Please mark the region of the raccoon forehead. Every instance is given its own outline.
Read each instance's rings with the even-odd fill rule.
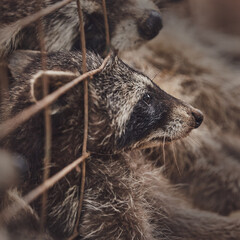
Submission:
[[[154,84],[150,79],[145,76],[141,74],[128,69],[128,72],[122,76],[116,76],[121,73],[118,70],[110,72],[115,76],[109,76],[109,79],[106,75],[105,78],[100,77],[94,80],[89,83],[91,94],[94,98],[96,102],[101,101],[105,102],[109,104],[109,111],[115,112],[116,110],[120,111],[120,108],[125,107],[125,104],[133,106],[137,102],[141,99],[142,95],[147,91],[151,91],[151,88],[154,88]]]
[[[133,75],[135,78],[137,82],[136,83],[137,85],[140,84],[140,86],[144,88],[148,88],[150,87],[155,88],[155,86],[153,82],[147,77],[141,73],[137,72],[134,72]]]
[[[94,101],[94,104],[105,103],[106,110],[108,113],[111,120],[113,126],[115,126],[115,130],[116,136],[121,136],[125,130],[125,126],[131,115],[135,106],[142,98],[145,93],[151,91],[151,88],[154,88],[154,84],[150,79],[143,75],[133,70],[128,74],[128,80],[119,78],[111,79],[111,81],[101,80],[96,83],[90,82],[91,95]]]

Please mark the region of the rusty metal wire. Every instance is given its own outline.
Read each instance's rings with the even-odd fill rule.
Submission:
[[[4,134],[0,136],[0,138],[6,135],[15,129],[22,123],[29,119],[31,117],[38,112],[48,106],[52,103],[58,98],[87,77],[91,78],[95,74],[103,70],[108,61],[110,57],[109,53],[108,55],[104,60],[101,66],[98,68],[88,72],[76,78],[70,82],[61,87],[57,90],[41,100],[36,104],[26,109],[15,117],[7,121],[0,126],[0,129],[9,128]],[[85,159],[91,154],[87,153],[81,157],[70,164],[53,176],[47,180],[24,197],[23,198],[27,204],[34,200],[45,191],[54,185],[58,181],[75,168]],[[5,219],[9,219],[15,215],[23,207],[14,204],[3,211],[0,215],[2,217]],[[10,130],[9,126],[12,126]]]
[[[82,12],[80,0],[76,0],[78,10],[79,24],[80,39],[81,44],[82,56],[82,71],[83,73],[87,72],[86,51],[86,45],[85,36],[84,25],[83,12]],[[72,236],[70,239],[74,239],[78,234],[78,227],[80,219],[83,204],[84,190],[85,186],[86,168],[86,161],[84,160],[81,165],[81,183],[79,200],[77,216]],[[87,77],[84,81],[84,135],[83,142],[82,155],[85,155],[87,152],[87,146],[88,126],[88,79]]]
[[[92,70],[76,78],[70,82],[59,88],[55,91],[39,101],[35,104],[27,108],[21,112],[19,113],[14,117],[1,124],[0,125],[0,139],[2,139],[13,131],[23,123],[29,119],[34,115],[57,100],[57,98],[58,98],[87,77],[91,77],[98,73],[98,72],[102,71],[110,57],[110,53],[104,60],[102,64],[99,68]]]
[[[45,182],[49,177],[49,167],[51,160],[51,142],[52,138],[51,117],[51,106],[47,106],[44,110],[45,131],[45,135],[44,156],[43,163],[44,167],[43,178],[43,182]],[[47,70],[47,55],[45,46],[44,33],[43,19],[41,17],[38,21],[38,27],[37,25],[38,31],[39,41],[41,54],[41,58],[42,70],[45,71]],[[47,200],[48,196],[47,191],[47,190],[43,192],[42,197],[42,205],[40,218],[41,222],[41,229],[43,230],[44,228],[45,220],[47,205]],[[46,97],[49,93],[49,80],[48,78],[45,74],[42,79],[43,83],[43,96]],[[38,8],[40,9],[41,8],[42,0],[38,2]]]
[[[106,40],[106,52],[108,53],[110,49],[110,40],[109,27],[107,14],[106,5],[106,1],[104,0],[102,0],[103,11],[104,15],[104,24],[105,28]]]
[[[23,197],[24,200],[27,204],[34,200],[42,194],[42,201],[41,224],[42,228],[44,225],[46,212],[47,198],[47,190],[51,187],[58,181],[75,168],[79,170],[78,166],[82,163],[81,176],[81,184],[78,213],[73,234],[69,239],[73,239],[78,236],[78,227],[82,209],[86,170],[86,164],[85,160],[91,155],[87,151],[88,119],[88,79],[92,78],[98,72],[102,71],[111,55],[107,55],[100,67],[91,71],[87,72],[86,55],[86,47],[84,27],[83,16],[80,0],[76,0],[78,9],[79,23],[79,28],[81,39],[82,59],[82,70],[83,74],[61,87],[51,94],[48,93],[48,80],[45,73],[43,76],[43,84],[44,98],[34,105],[30,106],[14,117],[1,124],[0,125],[0,139],[5,137],[34,115],[43,109],[45,109],[45,147],[44,168],[43,183]],[[48,168],[51,157],[51,129],[50,106],[59,97],[83,80],[84,82],[84,132],[82,156],[70,164],[53,176],[49,178],[49,168]],[[30,16],[24,18],[10,25],[16,29],[21,29],[33,22],[39,20],[38,29],[40,44],[43,73],[47,71],[47,54],[45,50],[44,35],[43,25],[40,18],[64,6],[73,0],[65,0],[41,10]],[[106,53],[108,53],[110,48],[110,38],[105,0],[102,0],[106,38]],[[21,208],[19,205],[13,204],[3,211],[0,215],[8,219],[14,216]]]

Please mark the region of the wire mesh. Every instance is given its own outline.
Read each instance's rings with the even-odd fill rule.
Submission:
[[[83,14],[80,0],[76,0],[79,20],[79,26],[82,55],[82,70],[83,74],[80,76],[76,76],[76,78],[49,94],[48,89],[48,80],[46,76],[47,71],[47,54],[45,49],[44,32],[42,21],[43,17],[51,13],[73,1],[74,0],[63,0],[43,9],[39,9],[36,13],[19,20],[11,25],[11,30],[22,29],[33,22],[38,21],[38,32],[41,54],[41,58],[43,74],[43,84],[44,98],[37,103],[25,109],[15,116],[0,124],[0,140],[2,139],[12,132],[23,123],[40,111],[44,109],[45,113],[45,154],[43,162],[44,164],[43,183],[24,196],[23,199],[26,203],[30,203],[41,195],[42,195],[42,209],[40,218],[41,220],[41,226],[44,227],[46,213],[47,199],[47,190],[50,188],[69,173],[75,169],[80,172],[78,165],[82,164],[81,173],[81,185],[77,218],[73,234],[69,239],[74,239],[78,234],[78,228],[83,202],[86,165],[85,160],[91,155],[87,151],[88,119],[88,80],[92,78],[98,72],[102,71],[110,57],[109,51],[110,43],[109,31],[106,4],[105,0],[102,0],[106,38],[106,51],[107,55],[100,67],[90,71],[87,71],[86,57],[86,47],[84,27]],[[51,157],[51,128],[50,105],[56,101],[59,97],[82,81],[84,81],[84,136],[83,141],[82,156],[71,163],[54,175],[49,178],[49,165]],[[1,216],[5,219],[9,219],[15,215],[22,208],[18,205],[14,203],[1,212]],[[12,31],[6,36],[11,36]],[[7,81],[4,81],[5,85],[7,86]],[[39,5],[40,8],[41,1]]]

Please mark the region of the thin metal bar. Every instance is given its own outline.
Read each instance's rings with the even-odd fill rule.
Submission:
[[[43,165],[44,167],[43,178],[43,182],[45,182],[49,177],[49,167],[51,160],[51,141],[52,137],[51,118],[51,106],[47,106],[44,110],[45,132],[45,140]],[[47,55],[45,46],[44,35],[43,19],[41,17],[38,22],[38,33],[40,46],[41,56],[42,70],[45,71],[47,70]],[[42,199],[42,204],[41,208],[40,221],[41,229],[44,230],[45,220],[46,216],[47,202],[48,195],[47,190],[43,192]],[[49,91],[49,80],[47,76],[43,74],[43,96],[45,97],[48,95]],[[39,3],[39,9],[41,8],[42,0]]]
[[[109,52],[110,48],[110,40],[109,27],[107,14],[106,5],[106,1],[104,0],[102,0],[103,11],[104,15],[104,24],[105,28],[106,40],[106,49],[107,53]]]
[[[99,68],[90,71],[76,78],[70,82],[59,88],[55,91],[33,105],[27,108],[21,112],[17,114],[17,115],[1,124],[0,125],[0,139],[4,138],[6,136],[16,129],[17,127],[26,121],[41,110],[47,106],[48,106],[54,102],[58,98],[87,77],[91,77],[101,71],[105,66],[110,57],[109,53]]]
[[[83,12],[82,12],[80,0],[76,0],[78,10],[79,24],[79,30],[81,38],[82,61],[82,69],[83,73],[87,72],[86,53],[86,43],[85,38],[84,23]],[[73,232],[73,236],[69,239],[74,238],[78,235],[78,227],[81,215],[82,208],[83,204],[84,190],[85,186],[86,168],[86,161],[83,161],[81,165],[81,183],[79,201],[77,216]],[[87,77],[84,81],[84,135],[83,142],[82,155],[86,154],[87,150],[87,146],[88,126],[88,79]]]
[[[77,0],[78,12],[79,19],[80,25],[79,29],[81,38],[81,42],[82,58],[82,69],[83,73],[85,73],[87,72],[86,55],[86,48],[85,35],[83,19],[83,14],[81,9],[80,0]],[[88,126],[88,81],[87,77],[84,81],[84,132],[83,149],[82,148],[83,155],[87,150],[87,144]]]
[[[24,201],[28,203],[32,202],[35,199],[40,195],[41,195],[43,191],[45,191],[51,187],[57,182],[60,180],[70,172],[78,165],[88,157],[91,154],[87,153],[86,154],[77,159],[68,165],[56,174],[44,182],[32,191],[23,197]]]
[[[82,166],[82,173],[81,184],[80,195],[78,211],[77,218],[74,229],[73,234],[68,240],[71,240],[78,236],[78,227],[80,219],[83,204],[84,188],[85,184],[86,168],[86,163],[87,162],[83,161]],[[86,152],[87,148],[87,144],[88,122],[88,83],[87,78],[84,82],[84,137],[82,155]],[[80,3],[80,0],[77,0],[78,12],[80,24],[81,45],[82,49],[83,60],[82,65],[82,70],[83,72],[87,71],[86,62],[86,49],[85,36],[83,20],[83,16]],[[107,15],[106,4],[105,0],[102,0],[103,9],[104,15],[104,19],[106,38],[106,52],[108,53],[110,49],[110,41],[109,28]]]
[[[40,185],[23,197],[23,199],[26,203],[30,203],[38,197],[45,191],[50,188],[70,172],[90,155],[91,154],[87,153],[86,154],[75,160],[53,176],[48,179]],[[6,222],[7,221],[9,220],[21,210],[23,206],[20,206],[15,203],[14,203],[2,211],[0,215],[2,220],[3,218]]]

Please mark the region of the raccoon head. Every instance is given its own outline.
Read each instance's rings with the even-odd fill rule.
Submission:
[[[203,119],[202,113],[198,110],[166,93],[162,90],[147,77],[141,73],[136,71],[128,66],[117,57],[113,55],[103,70],[99,73],[89,80],[89,120],[88,143],[88,151],[103,154],[112,154],[125,150],[155,146],[165,142],[179,139],[189,134],[192,129],[199,127]],[[75,144],[80,147],[82,143],[83,123],[83,88],[80,84],[56,101],[52,109],[52,114],[57,115],[55,118],[57,122],[61,122],[61,129],[63,134],[67,132],[71,135],[75,135],[73,142],[68,144]],[[51,91],[53,91],[81,74],[81,67],[82,57],[80,52],[59,52],[57,53],[52,53],[48,55],[48,71],[44,73],[48,76]],[[30,79],[31,88],[30,91],[31,99],[36,102],[42,98],[41,88],[43,73],[41,67],[40,54],[38,57],[33,59],[31,65],[28,64],[25,68],[24,77],[19,73],[16,78],[23,79]],[[88,62],[88,71],[101,65],[103,59],[89,52],[87,56]],[[25,66],[23,62],[21,66]]]
[[[147,147],[160,145],[163,141],[168,142],[182,138],[188,135],[192,129],[199,127],[203,120],[203,116],[200,110],[196,109],[180,100],[173,97],[162,90],[147,77],[141,73],[136,71],[128,66],[117,57],[113,57],[104,70],[93,79],[90,83],[90,91],[95,98],[93,109],[96,110],[92,113],[93,119],[90,127],[90,131],[98,128],[97,135],[92,134],[92,139],[96,138],[95,147],[99,142],[102,149],[114,149],[114,151]]]
[[[120,0],[117,1],[113,0],[107,0],[106,5],[108,16],[109,28],[110,32],[111,46],[116,50],[122,50],[135,48],[139,46],[147,41],[152,39],[158,34],[162,27],[162,22],[161,15],[158,9],[152,1],[148,0],[130,0],[126,1]],[[88,49],[91,49],[98,52],[102,52],[105,48],[105,31],[103,15],[102,8],[102,1],[93,1],[99,3],[99,8],[89,14],[86,19],[85,29]]]
[[[162,28],[162,22],[158,7],[150,0],[106,0],[106,4],[110,38],[112,48],[117,51],[135,48],[156,36]],[[5,26],[0,28],[0,57],[7,57],[14,49],[25,49],[32,50],[39,49],[39,44],[37,31],[33,24],[26,27],[17,22],[19,19],[32,14],[39,8],[41,4],[38,6],[37,1],[31,0],[25,8],[24,1],[13,0],[10,2],[7,0],[3,0],[0,10],[0,25]],[[79,24],[78,13],[76,1],[72,2],[43,18],[44,30],[44,37],[46,50],[51,51],[58,51],[62,49],[71,50],[81,49],[80,43]],[[86,40],[86,44],[87,48],[94,51],[103,54],[106,48],[105,29],[103,8],[102,4],[102,0],[81,0],[81,5],[83,12],[84,25]],[[60,0],[49,0],[41,6],[44,7],[48,6]]]

